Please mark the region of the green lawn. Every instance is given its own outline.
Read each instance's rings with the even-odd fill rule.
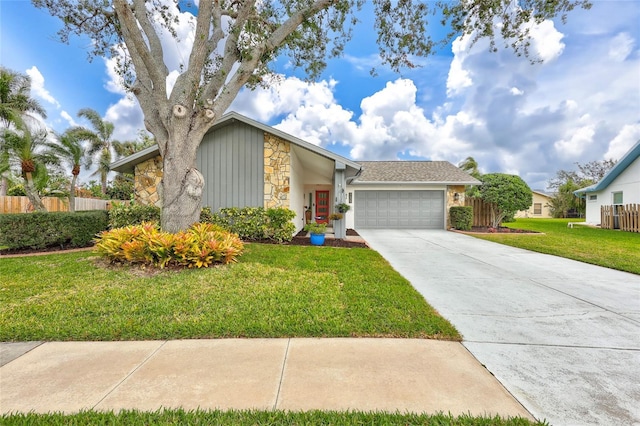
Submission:
[[[488,426],[510,426],[543,425],[547,423],[532,422],[522,418],[503,419],[497,416],[491,417],[475,417],[464,415],[456,417],[444,414],[429,415],[425,414],[399,414],[351,412],[326,412],[320,411],[296,412],[244,410],[214,411],[163,410],[154,412],[124,411],[116,414],[90,411],[73,415],[53,414],[19,414],[0,417],[2,424],[24,426],[38,424],[74,426],[75,425],[167,425],[279,425],[342,425],[346,426],[377,425],[391,426],[395,425]]]
[[[640,274],[640,233],[635,233],[601,229],[584,226],[567,227],[567,222],[576,222],[576,219],[517,219],[516,222],[503,224],[508,227],[538,231],[545,235],[517,234],[502,234],[474,235],[479,238],[534,251],[555,255],[632,273]]]
[[[0,259],[0,341],[57,340],[133,340],[242,337],[326,337],[362,336],[430,338],[460,340],[459,332],[425,302],[424,298],[374,250],[355,249],[247,244],[246,251],[237,264],[201,270],[166,271],[153,274],[139,268],[108,268],[97,266],[93,252],[83,252]]]

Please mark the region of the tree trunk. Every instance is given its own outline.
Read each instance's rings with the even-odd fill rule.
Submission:
[[[204,179],[201,173],[196,169],[195,164],[197,145],[190,149],[174,149],[180,145],[176,143],[172,152],[166,153],[163,159],[163,175],[160,194],[162,202],[161,221],[161,228],[165,231],[172,233],[187,229],[194,223],[199,221],[202,204],[202,192],[204,185]]]
[[[71,183],[70,187],[69,198],[69,211],[71,212],[75,212],[75,192],[77,177],[77,175],[73,174]]]
[[[0,196],[6,196],[7,189],[8,185],[8,181],[6,177],[5,176],[1,176],[0,179]]]
[[[107,193],[107,173],[105,172],[101,172],[101,191],[103,195],[106,195]]]
[[[41,212],[45,212],[47,211],[42,201],[38,195],[33,183],[32,173],[28,172],[24,174],[26,178],[25,189],[25,193],[29,200],[35,211]]]

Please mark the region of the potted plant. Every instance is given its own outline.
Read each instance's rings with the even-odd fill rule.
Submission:
[[[343,214],[341,213],[333,213],[328,216],[329,220],[333,220],[333,221],[342,219],[343,218]]]
[[[340,203],[335,206],[336,210],[340,213],[345,213],[350,210],[350,205],[345,203]]]
[[[311,233],[310,234],[311,245],[322,245],[324,244],[326,228],[326,224],[322,223],[312,222],[305,225],[304,230]]]

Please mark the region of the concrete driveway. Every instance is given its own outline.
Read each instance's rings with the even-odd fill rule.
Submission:
[[[359,230],[361,236],[390,262],[393,267],[409,280],[431,305],[458,328],[469,351],[539,420],[545,419],[554,425],[625,425],[640,424],[640,276],[484,241],[462,234],[445,231],[397,230]]]

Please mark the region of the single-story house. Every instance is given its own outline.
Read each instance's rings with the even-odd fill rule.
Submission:
[[[463,206],[465,185],[476,185],[480,182],[447,161],[390,161],[356,162],[234,112],[222,116],[204,137],[197,155],[197,167],[205,178],[202,202],[203,206],[209,206],[214,212],[223,207],[286,207],[297,213],[294,222],[298,231],[309,221],[326,222],[331,213],[337,212],[337,204],[346,203],[351,207],[342,220],[334,221],[333,226],[336,238],[344,238],[347,228],[410,228],[445,229],[448,225],[449,207],[456,205]],[[156,145],[115,162],[110,166],[115,172],[134,173],[136,202],[160,205],[158,189],[162,174],[162,162]]]
[[[519,218],[552,218],[550,206],[550,202],[552,195],[539,190],[532,190],[532,204],[528,210],[517,211],[514,217]]]
[[[586,223],[596,225],[601,224],[601,206],[618,206],[632,204],[640,204],[640,139],[615,165],[598,183],[575,191],[574,194],[586,199]]]

